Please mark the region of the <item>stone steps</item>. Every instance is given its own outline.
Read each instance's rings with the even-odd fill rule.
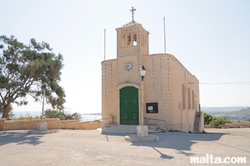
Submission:
[[[101,129],[103,133],[104,132],[119,133],[127,133],[136,134],[137,132],[137,126],[139,125],[112,125],[109,127],[105,127]],[[148,131],[149,133],[162,132],[162,130],[159,130],[157,127],[153,126],[149,125],[151,126],[148,126]]]

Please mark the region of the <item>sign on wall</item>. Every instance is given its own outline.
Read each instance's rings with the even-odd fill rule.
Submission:
[[[158,113],[158,103],[146,103],[146,112],[149,113]]]

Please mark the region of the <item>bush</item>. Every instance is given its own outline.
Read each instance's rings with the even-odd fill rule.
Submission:
[[[210,123],[213,119],[214,118],[210,115],[206,113],[204,113],[204,125],[209,125]]]
[[[226,123],[230,123],[230,121],[229,121],[224,118],[215,118],[210,115],[206,113],[204,113],[204,124],[207,125],[211,125],[216,127],[220,125],[222,125]]]
[[[216,126],[222,125],[226,123],[229,123],[229,121],[223,118],[213,118],[209,125],[212,125],[218,127]]]
[[[93,123],[101,123],[101,120],[97,119],[99,120],[95,120],[91,122]]]

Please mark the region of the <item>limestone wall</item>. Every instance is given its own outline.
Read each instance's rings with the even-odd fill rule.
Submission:
[[[146,112],[146,108],[142,111],[144,111],[144,117],[147,118],[151,118],[165,120],[168,126],[169,126],[172,120],[171,114],[172,110],[172,103],[170,87],[169,70],[168,56],[164,55],[156,54],[152,54],[154,55],[144,56],[143,59],[144,65],[146,68],[147,72],[144,81],[144,86],[143,90],[144,94],[144,106],[146,106],[146,103],[158,103],[158,113],[148,113]],[[160,128],[165,129],[164,123],[160,121],[154,120],[149,123],[155,124],[159,124]]]
[[[153,55],[143,56],[143,63],[147,69],[147,73],[144,82],[144,99],[145,103],[150,102],[158,102],[158,113],[146,113],[144,108],[144,117],[148,118],[161,119],[166,121],[169,130],[175,130],[187,132],[193,132],[195,114],[199,109],[199,84],[198,79],[187,70],[173,55],[167,54],[151,54]],[[160,127],[164,127],[163,123],[159,121],[154,121],[154,123],[157,123]]]
[[[117,61],[115,60],[108,60],[102,62],[102,110],[106,110],[102,112],[103,125],[112,123],[112,120],[111,115],[115,118],[113,123],[117,123],[117,119],[118,115],[117,113],[118,105],[117,101],[118,99],[116,85],[117,87]]]
[[[194,128],[194,124],[195,114],[199,109],[199,83],[198,79],[187,70],[174,56],[169,54],[169,60],[170,68],[169,66],[170,75],[169,80],[170,78],[170,87],[172,103],[172,109],[171,116],[172,122],[170,125],[172,126],[172,130],[178,130],[186,132],[193,132]]]
[[[99,123],[82,122],[78,122],[74,120],[69,120],[61,121],[57,118],[53,118],[49,119],[43,119],[45,120],[38,119],[20,120],[12,120],[0,119],[0,131],[9,130],[33,130],[37,129],[38,122],[42,122],[43,121],[47,122],[48,129],[66,129],[85,130],[93,130],[101,127],[101,124]]]
[[[112,122],[118,125],[120,116],[119,111],[119,90],[126,86],[133,86],[139,89],[139,115],[141,118],[141,103],[143,100],[143,117],[146,118],[165,120],[169,130],[175,130],[187,132],[193,132],[195,114],[199,109],[199,80],[187,70],[173,55],[167,54],[153,54],[151,55],[137,56],[121,57],[117,60],[115,59],[102,62],[102,112],[103,124],[111,124],[111,114],[115,116],[115,121]],[[158,113],[146,113],[146,103],[158,103]],[[145,65],[147,73],[142,83],[138,70],[141,65]],[[163,121],[151,120],[151,124],[156,124],[164,129],[166,128]],[[133,66],[131,70],[126,70],[125,66],[129,61]]]

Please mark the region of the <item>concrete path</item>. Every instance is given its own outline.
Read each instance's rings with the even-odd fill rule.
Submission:
[[[106,134],[96,130],[59,130],[58,132],[50,134],[28,134],[28,131],[9,131],[0,133],[0,166],[78,166],[99,165],[103,166],[110,165],[122,165],[127,166],[131,165],[136,166],[143,165],[165,166],[169,165],[173,166],[194,165],[225,165],[223,164],[190,164],[190,157],[204,157],[208,154],[214,157],[246,157],[247,164],[224,164],[227,165],[250,165],[250,128],[244,128],[240,129],[210,129],[204,134],[193,134],[177,132],[157,133],[153,134],[159,136],[160,141],[156,143],[132,143],[124,140],[125,134],[119,134],[113,135],[109,133]]]

